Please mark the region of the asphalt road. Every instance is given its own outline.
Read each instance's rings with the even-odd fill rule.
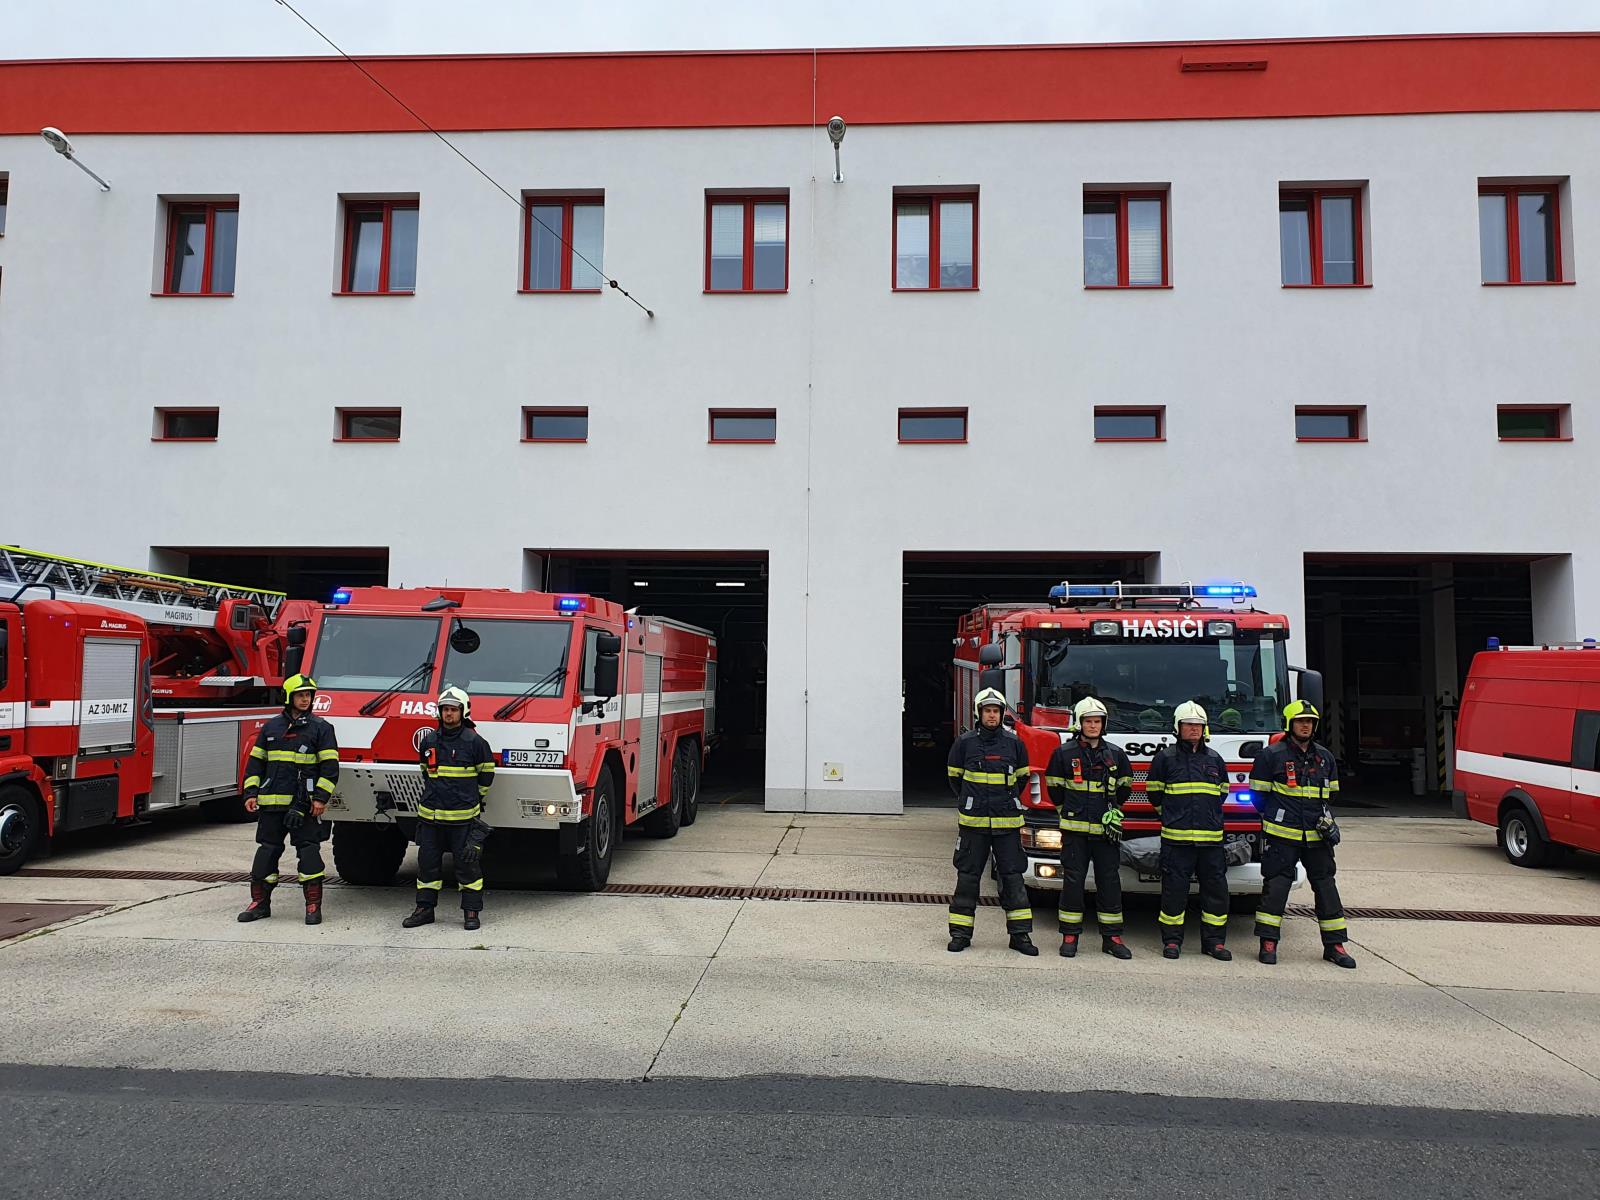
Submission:
[[[386,1079],[0,1065],[0,1197],[35,1199],[114,1196],[121,1200],[323,1195],[358,1200],[368,1197],[759,1197],[1134,1197],[1451,1197],[1592,1197],[1600,1167],[1600,1119],[1349,1105],[1171,1098],[1121,1093],[1052,1094],[859,1080],[788,1078],[630,1082]]]

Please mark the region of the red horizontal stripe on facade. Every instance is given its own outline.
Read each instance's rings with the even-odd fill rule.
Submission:
[[[853,124],[885,124],[1255,118],[1426,113],[1600,110],[1600,34],[1525,34],[1075,46],[880,49],[807,51],[380,57],[362,59],[367,68],[437,127],[447,131],[802,126],[840,112]],[[282,133],[415,131],[415,121],[349,64],[337,58],[72,60],[0,63],[0,134],[29,134],[54,124],[70,133]],[[1188,61],[1267,61],[1264,71],[1183,71]]]

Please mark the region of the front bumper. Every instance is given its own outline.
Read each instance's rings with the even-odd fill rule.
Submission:
[[[1061,890],[1059,858],[1054,856],[1038,856],[1030,851],[1024,881],[1028,887],[1046,890]],[[1260,895],[1263,885],[1259,863],[1249,863],[1230,867],[1226,873],[1229,895]],[[1124,865],[1119,871],[1124,894],[1160,894],[1161,880],[1159,873],[1140,872]],[[1297,866],[1294,888],[1300,887],[1306,880],[1304,866]],[[1090,864],[1086,884],[1087,891],[1094,891],[1094,867]],[[1198,894],[1198,883],[1191,880],[1190,894]]]
[[[484,819],[493,827],[553,830],[583,820],[582,801],[573,787],[572,774],[560,768],[498,768],[484,804]],[[337,822],[384,822],[415,816],[425,783],[420,766],[406,764],[341,762],[337,792],[329,803],[327,818]]]

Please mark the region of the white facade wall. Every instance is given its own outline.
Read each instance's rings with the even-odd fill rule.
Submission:
[[[11,209],[0,251],[0,404],[5,445],[0,539],[111,561],[148,562],[152,546],[390,546],[390,582],[522,586],[526,548],[767,551],[770,556],[768,806],[897,811],[902,554],[907,550],[1158,553],[1163,577],[1249,579],[1267,605],[1301,622],[1306,552],[1553,556],[1534,570],[1536,633],[1557,639],[1600,627],[1600,538],[1588,498],[1600,371],[1600,265],[1586,251],[1600,234],[1600,114],[1527,114],[851,128],[839,185],[824,132],[799,129],[460,134],[454,140],[510,189],[605,189],[605,265],[657,313],[653,321],[618,296],[519,296],[521,218],[517,208],[428,135],[77,137],[82,158],[114,183],[106,195],[36,138],[0,138]],[[1576,287],[1480,287],[1477,182],[1492,176],[1570,176],[1566,230]],[[1280,181],[1368,180],[1369,289],[1328,291],[1280,289],[1276,206]],[[1089,292],[1081,288],[1081,198],[1085,184],[1170,184],[1171,291]],[[953,185],[980,191],[980,292],[896,294],[890,291],[892,188]],[[790,291],[783,295],[702,295],[706,188],[776,188],[791,193]],[[418,293],[412,298],[336,298],[340,193],[420,193]],[[240,198],[236,294],[232,299],[152,299],[164,235],[160,196]],[[1573,442],[1498,443],[1496,403],[1570,402]],[[1366,403],[1369,443],[1296,444],[1294,404]],[[1094,404],[1166,404],[1165,443],[1093,443]],[[968,406],[969,445],[897,446],[898,407]],[[776,446],[707,445],[706,410],[717,406],[777,408]],[[405,433],[399,445],[334,444],[335,405],[401,406]],[[521,445],[521,407],[588,404],[587,445]],[[155,405],[214,405],[222,410],[217,444],[153,444]],[[469,495],[465,519],[437,498],[446,485]],[[822,782],[823,761],[844,763],[844,783]]]

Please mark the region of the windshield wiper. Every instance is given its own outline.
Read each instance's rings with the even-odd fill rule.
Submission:
[[[494,720],[502,720],[511,715],[530,699],[534,697],[541,688],[560,682],[568,672],[567,665],[563,664],[549,671],[545,677],[536,682],[519,695],[500,707],[494,714]]]
[[[431,674],[434,663],[431,651],[429,656],[415,668],[392,684],[382,692],[361,706],[358,711],[362,715],[370,716],[380,708],[386,701],[409,685],[420,676],[426,677]]]

